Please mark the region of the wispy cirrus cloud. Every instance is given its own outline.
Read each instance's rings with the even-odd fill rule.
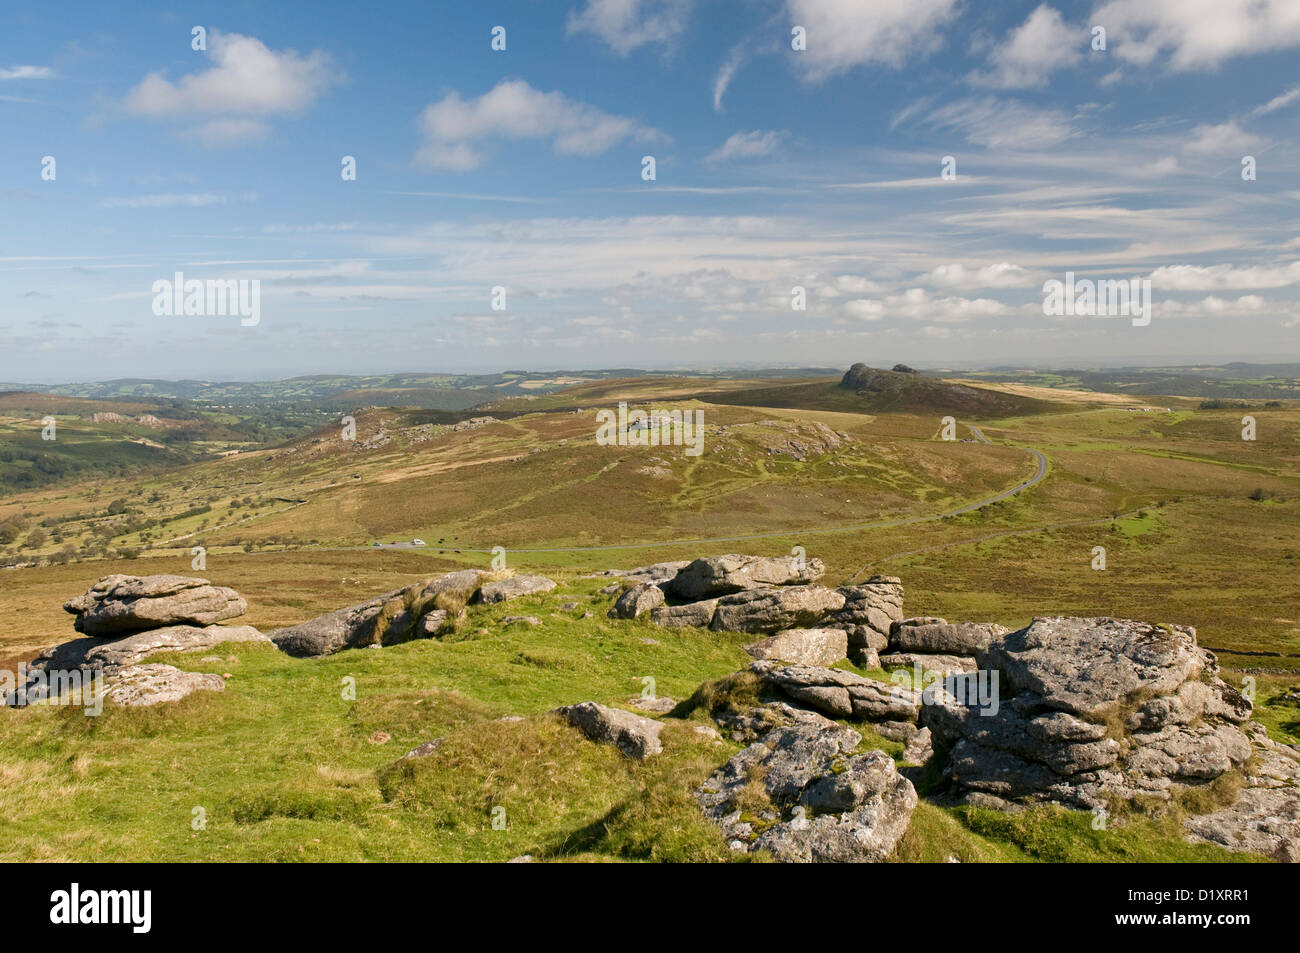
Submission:
[[[955,132],[973,144],[995,149],[1017,149],[1034,150],[1050,148],[1078,135],[1073,116],[1061,108],[1033,106],[1016,100],[988,96],[962,98],[923,112],[904,110],[907,116],[901,123],[896,118],[895,125],[911,122],[934,130]]]
[[[31,65],[16,65],[6,68],[0,68],[0,81],[9,80],[46,79],[53,78],[56,74],[51,67]]]
[[[156,194],[124,197],[108,197],[99,202],[101,208],[151,208],[198,207],[226,204],[227,198],[215,193],[160,193]]]
[[[785,132],[756,130],[749,132],[735,132],[725,142],[706,157],[706,161],[713,163],[746,159],[760,158],[770,155],[778,149],[785,137]]]

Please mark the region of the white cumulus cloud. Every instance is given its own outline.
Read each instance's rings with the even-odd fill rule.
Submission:
[[[590,33],[607,44],[620,55],[626,55],[641,45],[668,44],[684,31],[691,7],[691,0],[589,0],[581,12],[571,12],[567,22],[567,33]]]
[[[1111,0],[1095,7],[1090,22],[1107,27],[1108,44],[1120,59],[1138,65],[1149,65],[1167,54],[1169,66],[1175,70],[1210,69],[1233,57],[1287,49],[1300,45],[1300,5],[1293,0]]]
[[[936,51],[942,44],[941,30],[959,12],[956,0],[786,0],[791,24],[804,27],[807,34],[807,50],[795,54],[810,81],[819,82],[860,65],[877,64],[898,68],[914,57],[923,57]]]
[[[455,91],[425,108],[419,119],[424,141],[415,158],[418,165],[464,172],[479,166],[484,157],[477,144],[490,139],[529,139],[549,141],[556,155],[598,156],[625,140],[651,141],[665,138],[661,133],[632,119],[610,114],[557,92],[543,92],[520,80],[504,81],[478,98],[466,99]]]
[[[969,78],[972,83],[998,88],[1032,87],[1044,84],[1055,70],[1077,65],[1088,41],[1089,33],[1079,27],[1066,24],[1059,12],[1046,3],[1035,9],[1021,26],[1015,29],[1003,44],[994,49],[989,58],[990,71],[972,73]]]
[[[215,114],[263,116],[299,112],[311,106],[324,91],[342,78],[332,70],[328,55],[318,50],[304,57],[291,50],[274,51],[254,37],[212,30],[208,37],[210,68],[184,76],[173,84],[160,73],[149,73],[128,94],[124,104],[127,112],[155,118]]]

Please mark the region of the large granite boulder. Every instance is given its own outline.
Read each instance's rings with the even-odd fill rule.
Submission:
[[[880,862],[889,856],[907,829],[918,798],[911,783],[898,773],[891,758],[879,750],[854,755],[862,737],[855,731],[829,723],[825,725],[803,724],[774,730],[730,759],[696,791],[704,815],[721,827],[730,847],[739,852],[766,850],[781,862]]]
[[[1202,786],[1230,772],[1240,772],[1252,756],[1252,741],[1242,726],[1249,717],[1251,704],[1217,677],[1217,660],[1197,645],[1194,629],[1103,618],[1039,618],[1026,628],[996,639],[976,655],[981,672],[948,679],[921,710],[920,724],[931,729],[936,750],[948,752],[944,768],[957,794],[1009,801],[1053,801],[1085,808],[1104,806],[1113,798],[1169,800],[1180,787]],[[969,691],[997,674],[993,693]]]
[[[665,598],[663,590],[656,585],[648,583],[638,583],[624,592],[616,601],[608,614],[610,618],[628,619],[635,618],[664,604]]]
[[[592,702],[584,702],[579,704],[560,708],[555,711],[593,741],[614,745],[626,756],[635,760],[644,760],[663,751],[659,736],[663,726],[660,722],[624,710],[611,708]]]
[[[695,601],[763,587],[808,584],[823,576],[824,567],[820,559],[802,560],[795,557],[764,557],[736,554],[699,558],[682,569],[669,581],[663,584],[665,591],[674,598],[686,601]]]
[[[1163,696],[1173,693],[1187,681],[1198,678],[1215,660],[1197,646],[1195,630],[1184,626],[1152,624],[1107,618],[1043,617],[993,643],[975,655],[981,667],[1001,670],[1012,693],[1027,691],[1041,695],[1045,707],[1061,710],[1089,719],[1100,718],[1136,695]],[[952,648],[921,649],[917,651],[956,651]]]
[[[63,609],[76,616],[73,628],[89,636],[116,636],[138,631],[181,624],[209,625],[240,616],[247,610],[247,603],[234,589],[212,585],[204,579],[171,575],[132,576],[110,575],[102,578],[86,592],[66,602]]]
[[[763,633],[795,628],[814,628],[830,613],[843,607],[846,598],[837,591],[813,585],[799,585],[747,590],[719,598],[709,627],[715,630]]]

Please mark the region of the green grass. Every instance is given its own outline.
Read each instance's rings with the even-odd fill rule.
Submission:
[[[818,384],[650,378],[592,383],[510,405],[521,410],[611,406],[633,391],[657,404],[709,393],[705,418],[714,433],[703,457],[595,446],[587,416],[534,412],[476,431],[401,438],[370,451],[346,445],[328,428],[287,448],[20,494],[0,502],[0,521],[20,513],[82,545],[117,497],[160,524],[110,541],[151,550],[138,559],[101,558],[3,572],[0,617],[11,621],[0,643],[14,661],[73,636],[61,603],[107,573],[190,573],[190,545],[208,547],[207,578],[237,588],[251,604],[246,621],[266,631],[370,598],[448,568],[487,568],[489,556],[468,551],[506,545],[511,568],[555,575],[562,589],[504,606],[477,607],[448,639],[296,660],[267,647],[235,645],[173,663],[230,676],[225,693],[203,693],[161,710],[111,710],[98,720],[55,708],[0,712],[0,857],[7,859],[504,860],[522,853],[563,860],[733,860],[695,804],[691,791],[738,748],[691,731],[706,719],[700,687],[745,667],[748,637],[606,620],[605,579],[580,579],[581,573],[733,550],[780,556],[799,544],[824,561],[831,586],[881,571],[904,578],[907,613],[1023,625],[1035,614],[1107,615],[1195,625],[1232,684],[1258,679],[1256,718],[1278,741],[1300,741],[1300,709],[1279,699],[1300,680],[1300,623],[1291,580],[1300,556],[1300,408],[1259,410],[1260,441],[1240,441],[1240,413],[1162,400],[1178,412],[1146,415],[1100,408],[1019,415],[979,423],[994,445],[937,442],[935,414],[864,414],[856,396]],[[1129,816],[1093,832],[1088,814],[1040,809],[1011,816],[925,801],[895,859],[924,861],[1223,860],[1241,856],[1184,843],[1172,818]],[[585,740],[546,712],[582,700],[623,704],[649,676],[661,695],[694,700],[666,719],[663,754],[640,765]],[[841,453],[799,460],[766,452],[767,419],[819,420],[853,438]],[[835,527],[939,512],[1019,483],[1030,465],[1021,446],[1044,450],[1051,474],[1029,492],[959,517],[843,533]],[[359,436],[418,425],[434,417],[389,410],[362,414]],[[430,541],[427,551],[331,549],[416,536]],[[672,545],[675,540],[759,533],[783,536],[715,545]],[[438,736],[447,740],[432,756],[398,764],[405,751]],[[524,552],[530,549],[631,543],[635,550]],[[542,626],[500,626],[502,615],[538,615]],[[758,397],[806,406],[783,411],[744,405]],[[899,757],[903,746],[866,732],[866,742]],[[1089,568],[1095,545],[1107,548],[1107,570]],[[206,829],[190,827],[195,806],[206,810]],[[356,679],[356,700],[342,697],[345,678]],[[505,829],[491,827],[495,807],[505,808]],[[211,512],[182,516],[207,501]]]

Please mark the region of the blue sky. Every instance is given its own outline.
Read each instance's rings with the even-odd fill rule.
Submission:
[[[42,382],[129,377],[256,379],[314,373],[776,364],[1077,365],[1300,359],[1300,141],[1300,5],[1291,0],[1111,0],[1099,3],[975,3],[970,0],[518,0],[511,2],[158,5],[48,4],[7,13],[0,49],[0,380]],[[1151,278],[1155,307],[1148,327],[1123,318],[1043,316],[1043,284],[1069,271],[1092,278]],[[152,284],[179,271],[188,279],[260,280],[261,321],[252,328],[229,316],[155,316]],[[342,156],[356,157],[356,181],[341,180]],[[791,310],[793,286],[807,289],[807,311]],[[193,26],[205,26],[207,50],[191,49]],[[506,51],[491,49],[493,26],[505,27]],[[1242,157],[1254,156],[1258,178],[1242,180]],[[656,158],[656,181],[641,179],[645,155]],[[495,286],[506,288],[506,310],[489,307]],[[955,157],[956,179],[940,177],[942,157]],[[805,28],[806,50],[791,49],[793,27]],[[1092,50],[1095,26],[1106,28],[1106,50]],[[57,162],[53,181],[41,179],[44,156]]]

